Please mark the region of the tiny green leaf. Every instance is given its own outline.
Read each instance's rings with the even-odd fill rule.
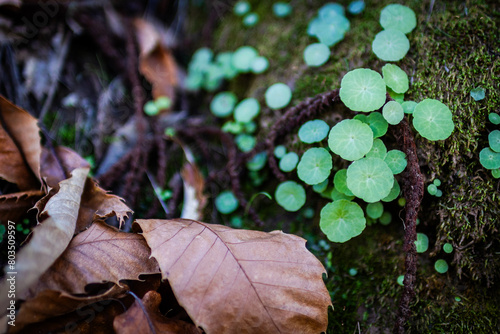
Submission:
[[[438,189],[436,185],[434,184],[430,184],[427,186],[427,190],[429,194],[434,196],[435,195],[437,194]]]
[[[237,209],[239,205],[239,201],[237,199],[231,191],[226,190],[222,192],[216,197],[215,201],[215,205],[218,211],[222,213],[223,214],[229,214],[233,212]]]
[[[382,203],[380,202],[376,202],[374,203],[369,203],[366,208],[366,212],[368,216],[369,217],[373,219],[377,219],[381,217],[384,211],[384,208]]]
[[[378,139],[374,139],[372,148],[371,149],[366,155],[366,157],[374,157],[378,158],[383,159],[385,158],[387,153],[387,149],[385,145],[381,139],[377,138]]]
[[[337,242],[345,242],[358,235],[366,228],[366,220],[364,216],[363,211],[360,206],[356,203],[341,199],[330,203],[326,204],[321,211],[320,216],[320,228],[326,235],[330,241]]]
[[[247,98],[238,103],[234,110],[234,117],[237,122],[242,123],[246,123],[251,121],[259,114],[260,110],[260,105],[258,101],[254,98]]]
[[[288,152],[286,152],[287,150],[285,146],[283,145],[279,145],[275,147],[274,152],[274,156],[279,159],[280,159]]]
[[[246,14],[250,11],[251,7],[249,3],[246,1],[240,1],[236,2],[233,8],[233,11],[236,15],[241,16],[245,15]]]
[[[215,95],[210,104],[210,109],[213,114],[218,117],[227,117],[232,113],[237,101],[237,97],[234,93],[227,91],[221,92]]]
[[[265,152],[261,152],[256,154],[246,163],[247,168],[252,171],[257,171],[262,169],[265,165],[267,161],[267,153]]]
[[[362,13],[365,8],[365,2],[362,0],[358,0],[354,1],[351,1],[349,5],[348,6],[348,12],[353,15],[357,15],[361,13]]]
[[[393,173],[395,175],[400,173],[405,169],[407,165],[406,155],[404,152],[394,149],[396,150],[390,150],[387,154],[384,160],[389,167]]]
[[[270,108],[275,110],[280,109],[286,106],[290,103],[292,95],[292,91],[286,84],[282,83],[276,83],[271,86],[266,90],[265,95],[265,99],[266,103]]]
[[[413,101],[406,101],[402,103],[402,108],[403,106],[404,113],[408,114],[412,114],[414,110],[417,103]]]
[[[334,180],[334,185],[336,190],[346,195],[347,196],[355,196],[347,186],[347,169],[340,169],[335,173]]]
[[[332,167],[332,158],[330,154],[326,149],[322,148],[310,148],[303,154],[297,168],[298,177],[307,184],[312,185],[320,183],[327,179],[330,174]]]
[[[283,2],[275,2],[272,7],[274,15],[277,17],[285,17],[290,15],[292,11],[292,7],[289,3]]]
[[[432,99],[425,99],[416,105],[413,114],[413,124],[418,133],[429,140],[435,141],[436,140],[444,140],[450,136],[454,128],[451,111],[448,107],[439,101]]]
[[[290,152],[288,153],[287,153],[280,159],[279,166],[280,169],[285,172],[289,172],[295,169],[299,160],[298,154],[294,152]]]
[[[322,120],[318,119],[316,120],[312,120],[305,123],[301,126],[298,133],[299,139],[303,142],[308,144],[322,141],[327,136],[330,129],[327,123]]]
[[[383,225],[387,225],[391,223],[392,219],[392,216],[390,212],[386,211],[384,211],[384,212],[380,218],[379,217],[379,222]]]
[[[400,188],[399,184],[396,179],[394,179],[394,183],[392,188],[389,194],[385,197],[381,199],[382,201],[386,202],[390,202],[394,200],[399,196],[400,192]]]
[[[304,188],[299,184],[293,181],[286,181],[277,186],[275,194],[275,198],[278,204],[288,211],[293,212],[298,211],[305,203],[306,198],[306,194]]]
[[[451,253],[453,250],[453,246],[449,243],[445,243],[443,246],[443,248],[444,252],[449,253]]]
[[[262,56],[257,56],[253,61],[251,65],[251,71],[256,74],[260,74],[264,72],[268,69],[269,65],[269,62],[267,58]]]
[[[255,137],[252,136],[247,134],[240,134],[235,137],[235,141],[239,149],[243,152],[248,152],[252,150],[255,147],[256,141]]]
[[[330,57],[330,50],[328,46],[322,43],[314,43],[307,46],[304,50],[303,56],[305,63],[309,66],[314,67],[318,67],[322,65],[327,62]]]
[[[485,97],[485,90],[481,87],[477,87],[473,89],[472,89],[470,93],[470,95],[475,101],[479,101],[484,99]]]
[[[489,145],[492,151],[499,153],[500,151],[500,130],[493,130],[488,136]]]
[[[376,202],[389,195],[394,183],[394,179],[392,171],[382,159],[376,158],[363,158],[354,162],[347,168],[347,185],[354,195],[369,203]]]
[[[442,259],[440,259],[436,261],[434,267],[437,272],[443,274],[447,272],[448,270],[448,265],[446,261]]]
[[[496,125],[500,124],[500,115],[498,115],[498,114],[493,112],[488,115],[488,117],[489,121],[494,124]]]
[[[350,71],[342,78],[340,92],[339,94],[342,101],[347,107],[354,111],[358,111],[369,112],[381,108],[386,100],[386,85],[380,74],[370,69],[361,68]]]
[[[365,154],[369,152],[373,144],[373,132],[368,125],[358,120],[352,119],[346,119],[336,124],[331,130],[328,139],[328,144],[331,150],[336,154],[340,155],[343,159],[353,161],[362,158]]]
[[[260,18],[258,14],[253,12],[250,12],[244,16],[243,21],[242,21],[244,26],[248,27],[252,27],[256,25],[259,22]]]
[[[417,233],[417,240],[415,241],[416,249],[417,253],[423,253],[427,251],[429,245],[429,241],[427,236],[425,234],[421,233]]]
[[[398,66],[393,64],[387,64],[382,67],[383,78],[387,86],[397,93],[402,94],[408,90],[409,86],[409,82],[407,74]]]
[[[386,61],[397,61],[402,59],[407,53],[410,47],[408,39],[404,33],[398,30],[392,29],[388,29],[380,32],[376,35],[374,40],[372,43],[372,49],[376,56],[380,59]]]
[[[233,53],[232,62],[233,67],[239,72],[249,72],[253,63],[254,59],[258,57],[258,53],[256,49],[250,46],[241,46]]]
[[[398,4],[390,4],[382,9],[380,18],[380,22],[381,26],[385,29],[396,29],[400,31],[405,34],[409,33],[415,28],[417,23],[415,14],[413,10],[408,7]]]
[[[145,103],[143,107],[144,112],[149,116],[154,116],[158,114],[159,112],[159,110],[154,102],[155,101],[149,101]]]
[[[383,116],[389,124],[393,125],[397,125],[403,119],[404,115],[404,111],[402,105],[395,101],[388,101],[384,106],[382,112]]]
[[[480,161],[481,165],[487,169],[495,170],[496,169],[500,168],[500,153],[496,152],[495,152],[488,147],[481,150],[479,157],[480,157]]]
[[[380,112],[372,112],[367,116],[366,120],[366,124],[368,124],[372,130],[375,138],[381,137],[386,134],[386,133],[388,129],[388,123]]]

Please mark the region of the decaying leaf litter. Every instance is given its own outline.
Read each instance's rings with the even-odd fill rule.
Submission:
[[[41,61],[35,57],[31,59],[32,69],[31,75],[35,78],[41,74],[48,73],[49,61],[58,78],[51,78],[51,82],[41,86],[50,86],[31,94],[38,96],[34,107],[26,105],[26,99],[19,98],[19,94],[6,94],[13,91],[7,87],[2,87],[2,92],[7,97],[6,104],[10,101],[22,106],[34,115],[47,115],[48,110],[61,100],[62,111],[69,111],[66,116],[75,117],[76,123],[82,127],[67,139],[58,131],[47,129],[40,123],[43,143],[40,161],[39,174],[42,178],[37,177],[37,168],[28,167],[25,176],[31,174],[32,181],[23,180],[26,191],[12,194],[7,190],[5,199],[2,199],[6,205],[5,219],[21,219],[10,216],[8,203],[12,203],[13,198],[26,209],[32,207],[37,198],[43,198],[37,203],[38,217],[31,218],[35,224],[37,220],[41,223],[33,229],[32,239],[22,247],[28,247],[32,241],[44,238],[37,236],[37,230],[43,231],[39,226],[43,226],[46,220],[52,217],[46,208],[57,201],[59,192],[64,199],[64,192],[59,187],[59,182],[76,177],[71,173],[80,167],[87,168],[87,163],[77,154],[57,145],[68,141],[67,145],[75,147],[83,156],[87,157],[89,142],[100,149],[95,150],[95,160],[100,162],[96,177],[99,181],[100,187],[90,179],[80,180],[76,188],[84,188],[78,209],[78,216],[75,223],[65,221],[70,227],[70,236],[75,235],[69,244],[62,240],[60,247],[66,247],[64,253],[55,261],[60,252],[54,249],[48,255],[54,259],[52,265],[50,260],[44,261],[51,266],[47,272],[31,273],[36,277],[40,277],[41,283],[31,289],[25,298],[31,298],[36,304],[30,304],[28,300],[19,311],[22,316],[31,307],[43,305],[46,294],[48,306],[51,300],[56,301],[60,298],[67,298],[73,305],[78,303],[76,297],[68,294],[78,291],[87,295],[87,301],[81,303],[77,306],[71,306],[52,314],[48,313],[45,318],[39,318],[48,330],[63,325],[64,321],[52,321],[54,316],[67,315],[69,319],[74,319],[75,326],[88,330],[103,327],[110,331],[125,331],[118,323],[126,321],[151,332],[160,331],[164,323],[167,327],[162,330],[177,331],[199,331],[191,323],[201,326],[207,333],[213,330],[210,324],[198,317],[194,310],[188,309],[182,301],[184,297],[179,295],[172,283],[160,282],[158,278],[162,265],[160,260],[150,262],[151,268],[129,268],[124,263],[119,274],[111,274],[112,270],[101,271],[80,281],[72,282],[78,287],[74,290],[64,283],[67,277],[75,276],[75,272],[59,273],[59,260],[71,255],[71,249],[78,246],[72,244],[81,235],[86,237],[86,232],[98,231],[118,236],[118,231],[105,232],[98,229],[108,226],[100,221],[116,214],[117,220],[107,219],[108,224],[141,234],[145,231],[132,224],[128,208],[125,203],[146,218],[158,215],[168,218],[181,217],[200,220],[206,212],[212,212],[212,220],[216,222],[220,219],[210,207],[211,201],[206,201],[208,189],[216,193],[225,186],[231,188],[238,199],[240,204],[257,225],[269,229],[273,224],[262,218],[255,209],[256,205],[248,196],[247,184],[242,182],[241,171],[246,161],[252,156],[253,152],[242,155],[236,148],[231,137],[217,128],[204,126],[205,119],[194,107],[197,103],[189,104],[189,113],[173,111],[169,108],[164,109],[154,120],[144,116],[142,107],[147,100],[160,96],[170,96],[174,106],[186,105],[186,94],[174,94],[178,80],[182,82],[182,75],[172,55],[181,48],[178,40],[173,42],[154,20],[142,19],[131,20],[123,13],[136,10],[117,6],[117,8],[109,7],[96,11],[100,14],[96,16],[92,9],[71,15],[71,19],[83,28],[84,34],[92,44],[100,47],[102,59],[99,59],[99,66],[92,68],[83,75],[93,83],[93,88],[70,90],[72,79],[64,78],[67,65],[79,58],[72,56],[75,38],[80,41],[81,31],[59,29],[50,31],[51,25],[44,27],[50,30],[44,36],[41,28],[41,33],[45,38],[54,35],[59,37],[52,40],[52,54],[57,56],[59,63],[48,58]],[[271,127],[271,136],[263,139],[257,147],[271,152],[274,147],[273,137],[280,138],[294,130],[293,117],[294,113],[303,115],[296,123],[300,125],[306,120],[314,118],[314,112],[323,112],[326,105],[335,99],[324,99],[329,94],[337,94],[333,91],[329,93],[321,94],[288,112],[288,118],[284,117]],[[170,323],[165,316],[165,312],[158,314],[167,296],[174,302],[178,300],[187,312],[179,310],[180,317],[188,322]],[[92,305],[96,319],[91,325],[82,323],[77,317],[82,304]],[[409,222],[415,221],[421,195],[416,192],[412,203],[415,209],[407,210],[406,214],[410,215]],[[93,283],[92,280],[112,282],[99,291],[90,291],[92,284],[86,288],[87,283]],[[410,223],[405,248],[411,248],[414,229]],[[197,166],[199,161],[193,160],[191,150],[194,149],[207,160]],[[414,252],[409,258],[410,263],[407,267],[414,271],[409,276],[410,281],[415,279],[415,268],[410,264],[416,260]],[[172,137],[164,135],[164,128],[176,127],[178,136]],[[414,174],[416,179],[404,186],[412,187],[418,184],[418,164],[414,165],[417,169]],[[111,189],[127,200],[124,204],[119,197],[106,193],[104,189]],[[108,298],[114,298],[120,301],[120,305],[101,303]],[[271,170],[279,180],[281,172],[270,161]],[[123,73],[113,78],[109,87],[105,86],[109,79],[103,77],[110,74]],[[146,205],[142,203],[145,195],[157,197]],[[166,185],[172,190],[167,199],[161,190]],[[135,251],[154,249],[147,243],[145,246],[135,247]],[[399,308],[407,313],[401,319],[408,318],[408,298],[405,307]],[[406,295],[411,296],[413,288],[410,284],[406,286]],[[140,274],[150,284],[139,283],[138,279]],[[25,155],[36,159],[36,155],[30,155],[21,149],[21,157]],[[7,85],[16,86],[16,80],[7,80]],[[99,101],[98,108],[93,110],[92,101]],[[52,128],[57,130],[57,116]],[[142,310],[142,314],[134,311],[137,306]],[[29,162],[22,161],[21,165],[30,166]],[[159,291],[162,296],[154,295],[153,291]],[[116,132],[122,134],[110,140]],[[328,301],[322,307],[326,313]],[[411,132],[405,132],[407,138],[412,136]],[[222,148],[214,149],[214,145],[220,146],[222,143]],[[236,321],[233,328],[239,328]],[[79,72],[73,67],[73,73]],[[163,278],[169,278],[162,272]],[[150,302],[154,309],[150,311]],[[73,82],[73,87],[80,87]],[[315,102],[320,107],[313,107]],[[274,154],[269,154],[272,161]],[[187,125],[179,128],[179,124]],[[159,267],[153,268],[157,262]],[[294,323],[288,321],[287,326]],[[98,93],[101,86],[102,94]],[[128,96],[127,91],[133,93]],[[43,290],[50,286],[50,290]],[[111,323],[108,319],[115,319]],[[65,83],[62,86],[58,81]],[[24,324],[30,328],[30,324]],[[59,277],[59,281],[54,277]],[[43,291],[39,291],[40,286]]]

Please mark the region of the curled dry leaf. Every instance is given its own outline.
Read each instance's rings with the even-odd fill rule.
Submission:
[[[325,271],[321,263],[305,247],[305,239],[276,230],[269,233],[245,230],[236,230],[225,226],[208,224],[190,220],[176,219],[178,220],[137,220],[145,238],[160,266],[163,278],[168,279],[180,305],[184,307],[196,325],[201,327],[208,333],[318,333],[326,330],[328,321],[327,310],[331,303],[329,294],[322,279],[322,275]]]
[[[40,172],[41,176],[49,187],[57,189],[60,182],[68,177],[66,174],[68,174],[73,170],[77,168],[86,167],[90,168],[90,164],[77,153],[67,147],[59,146],[52,151],[46,148],[42,148]]]
[[[43,215],[48,216],[45,220],[34,228],[30,240],[17,254],[15,268],[5,267],[6,274],[13,271],[17,272],[17,278],[23,278],[16,281],[16,297],[22,297],[27,291],[56,260],[64,251],[70,242],[75,230],[82,191],[89,169],[87,168],[77,168],[72,173],[72,177],[61,182],[59,192],[52,197],[47,203]],[[8,292],[9,287],[5,280],[0,283],[0,304],[3,311],[9,305]]]
[[[5,226],[9,220],[14,221],[18,221],[28,210],[32,208],[37,201],[43,197],[45,193],[40,190],[31,190],[23,192],[9,194],[0,196],[0,220]]]
[[[83,308],[88,305],[98,303],[93,307],[96,311],[111,303],[111,299],[118,299],[124,297],[128,288],[127,286],[121,286],[114,285],[110,288],[102,291],[92,296],[72,296],[60,291],[48,290],[42,291],[34,298],[24,302],[21,306],[16,316],[16,326],[12,327],[9,333],[17,333],[22,331],[27,325],[41,322],[47,319],[54,318],[76,311],[81,313]],[[64,317],[62,327],[69,321]]]
[[[195,164],[186,162],[181,171],[184,187],[184,202],[181,217],[182,218],[197,220],[202,219],[202,212],[206,205],[207,199],[203,193],[205,185],[203,176]]]
[[[44,290],[56,290],[74,294],[85,293],[85,288],[88,284],[95,283],[112,282],[119,285],[121,280],[137,280],[141,274],[149,274],[160,273],[156,260],[150,258],[150,250],[142,236],[136,234],[122,232],[102,222],[98,221],[87,230],[75,236],[64,253],[56,261],[40,278],[37,284],[33,286],[28,297],[32,297]]]
[[[10,182],[17,184],[20,190],[25,190],[40,188],[40,158],[41,150],[39,130],[36,119],[27,112],[13,104],[0,95],[0,155],[2,159],[0,166],[0,177],[5,179]]]
[[[160,313],[159,308],[161,300],[161,295],[154,291],[148,291],[142,299],[142,303],[145,309],[144,311],[137,301],[124,313],[114,319],[113,326],[117,334],[137,334],[135,333],[148,334],[160,333],[167,334],[200,334],[201,332],[197,327],[192,324],[176,319],[167,318]]]
[[[170,51],[162,45],[161,37],[157,30],[149,23],[142,19],[136,19],[134,23],[140,50],[139,69],[144,76],[153,86],[152,92],[154,99],[163,96],[167,96],[173,101],[175,96],[174,92],[177,85],[177,74],[178,72],[176,63]]]

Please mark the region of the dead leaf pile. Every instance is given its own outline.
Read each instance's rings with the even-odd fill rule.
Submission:
[[[121,224],[131,211],[120,198],[107,193],[88,176],[89,168],[82,158],[66,148],[45,148],[41,146],[37,121],[26,112],[0,96],[0,177],[10,182],[14,192],[0,195],[0,216],[3,224],[20,219],[32,206],[38,210],[37,224],[25,242],[17,249],[15,267],[5,266],[5,273],[16,272],[16,313],[5,312],[10,304],[9,285],[5,276],[0,283],[0,305],[2,312],[2,330],[11,333],[30,332],[133,333],[319,333],[327,329],[327,309],[332,302],[323,281],[324,266],[305,248],[305,239],[278,231],[268,232],[238,230],[223,226],[185,219],[163,220],[137,220],[133,225],[134,233],[127,233],[107,224],[104,219],[115,216]],[[198,172],[185,168],[184,173],[196,177]]]

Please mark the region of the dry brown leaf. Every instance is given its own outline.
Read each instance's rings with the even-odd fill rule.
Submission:
[[[196,325],[202,327],[208,334],[215,333],[318,333],[326,330],[328,321],[327,310],[331,303],[329,294],[323,282],[322,275],[325,270],[321,263],[305,247],[305,239],[278,231],[267,233],[258,231],[236,230],[225,226],[208,224],[190,220],[176,219],[178,220],[137,220],[145,238],[160,266],[162,277],[168,279],[180,305],[184,307]]]
[[[9,220],[16,222],[23,216],[27,213],[27,211],[33,207],[38,200],[42,198],[46,194],[40,190],[31,190],[27,191],[9,194],[0,196],[0,220],[5,226]]]
[[[156,29],[149,23],[139,18],[134,20],[137,38],[140,50],[139,69],[144,76],[153,86],[152,93],[153,97],[157,98],[161,96],[166,96],[170,98],[173,106],[175,94],[175,89],[177,85],[177,74],[178,72],[176,63],[170,51],[162,45],[161,37]]]
[[[33,229],[30,240],[24,247],[20,249],[16,255],[16,261],[15,268],[10,268],[8,265],[5,270],[7,275],[13,271],[17,272],[16,289],[16,298],[22,298],[31,286],[38,281],[40,277],[56,260],[64,251],[70,242],[75,230],[77,216],[84,184],[89,170],[88,168],[77,168],[72,173],[72,177],[61,182],[59,192],[52,197],[47,203],[43,214],[47,216],[47,219]],[[9,301],[7,292],[9,288],[7,283],[4,279],[0,284],[0,304],[2,310],[6,310]]]
[[[124,297],[128,288],[127,286],[120,287],[114,284],[112,287],[92,296],[72,296],[60,291],[48,290],[43,291],[34,298],[22,303],[20,308],[16,316],[16,326],[11,327],[10,333],[17,333],[23,330],[27,325],[41,322],[47,319],[53,318],[76,311],[81,313],[83,308],[88,305],[97,303],[93,308],[97,311],[102,310],[103,307],[111,303],[110,299],[116,299]],[[64,322],[69,322],[65,318]]]
[[[40,158],[41,150],[39,130],[36,119],[27,112],[13,104],[2,96],[0,96],[0,157],[2,157],[2,162],[0,165],[0,177],[5,179],[10,182],[17,184],[20,190],[25,190],[40,188]]]
[[[200,334],[201,332],[197,327],[192,324],[180,320],[168,318],[162,315],[159,310],[161,299],[161,295],[154,291],[149,291],[142,299],[145,312],[141,307],[137,301],[124,313],[114,319],[113,326],[117,334],[134,334],[138,333],[145,334],[153,333],[176,334]]]
[[[91,225],[94,221],[112,216],[116,216],[121,227],[125,219],[132,211],[123,201],[123,199],[117,196],[109,194],[97,185],[96,182],[91,179],[87,179],[84,190],[77,222],[76,233],[78,233]]]
[[[203,176],[195,164],[187,162],[183,167],[181,171],[184,187],[184,203],[181,215],[181,218],[197,220],[202,219],[202,212],[206,205],[207,199],[203,193],[205,185]]]
[[[67,178],[66,172],[68,173],[77,168],[86,167],[90,167],[89,163],[77,153],[67,147],[59,146],[52,151],[46,148],[42,148],[40,172],[41,176],[50,188],[58,188],[58,183]]]
[[[87,230],[75,236],[64,253],[56,261],[40,278],[37,284],[30,289],[30,299],[45,290],[56,290],[74,294],[85,293],[85,288],[88,284],[95,283],[112,282],[120,285],[120,280],[137,280],[139,275],[159,273],[158,265],[155,259],[150,258],[150,250],[142,236],[136,234],[122,232],[98,220]]]

